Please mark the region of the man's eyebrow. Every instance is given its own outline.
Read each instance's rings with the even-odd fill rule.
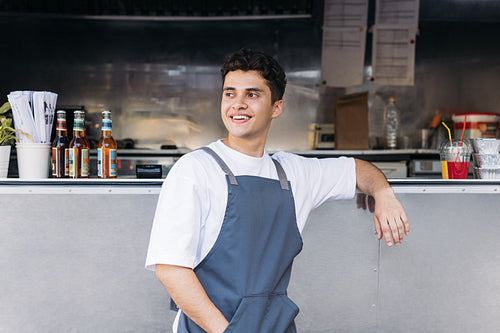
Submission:
[[[251,88],[247,88],[244,90],[248,91],[252,91],[263,92],[263,90],[259,88],[255,87]]]
[[[246,88],[245,91],[254,91],[261,92],[265,90],[255,87],[249,87],[251,88]],[[223,90],[225,91],[232,90],[236,90],[236,88],[228,86],[229,87],[224,87]]]

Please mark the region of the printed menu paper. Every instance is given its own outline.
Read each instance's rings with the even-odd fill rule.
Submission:
[[[415,28],[395,27],[381,27],[374,28],[373,35],[372,66],[372,75],[374,83],[388,85],[401,85],[410,86],[414,85],[415,39],[416,33]]]
[[[401,85],[410,86],[414,85],[415,47],[416,37],[418,30],[418,16],[419,0],[404,0],[400,1],[382,0],[377,0],[376,5],[376,10],[375,25],[373,29],[372,66],[372,81],[377,84],[390,85]]]
[[[334,87],[344,87],[360,85],[363,83],[364,58],[366,39],[366,33],[364,29],[352,30],[354,29],[343,29],[323,28],[322,64],[321,67],[322,80],[326,81],[326,85]]]
[[[418,27],[419,11],[419,0],[400,0],[396,1],[392,0],[376,0],[376,8],[375,25],[393,25],[411,27]]]
[[[339,87],[355,86],[363,83],[363,77],[364,59],[366,40],[366,31],[368,7],[368,0],[325,0],[321,68],[321,73],[322,79],[328,86]]]

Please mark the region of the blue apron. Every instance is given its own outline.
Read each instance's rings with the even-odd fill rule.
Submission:
[[[302,239],[297,226],[293,195],[284,171],[279,163],[273,159],[280,180],[251,176],[235,176],[220,157],[208,147],[201,148],[213,156],[226,174],[228,189],[228,199],[222,227],[214,246],[194,271],[211,300],[230,322],[225,332],[252,333],[296,333],[294,319],[300,310],[287,296],[287,289],[290,278],[293,259],[302,250]],[[179,319],[178,333],[205,332],[182,312]]]

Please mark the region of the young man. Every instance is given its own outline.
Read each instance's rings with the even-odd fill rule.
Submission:
[[[400,244],[410,228],[403,209],[382,173],[370,163],[350,158],[332,158],[324,159],[306,158],[284,152],[275,153],[271,158],[265,150],[266,139],[272,120],[283,112],[283,95],[286,84],[286,77],[280,65],[267,54],[243,49],[229,56],[222,68],[223,88],[221,116],[228,133],[227,137],[183,156],[171,169],[161,191],[153,225],[146,264],[147,269],[156,270],[156,274],[180,309],[174,323],[174,332],[210,332],[267,333],[296,332],[294,321],[299,309],[286,295],[293,260],[302,248],[301,233],[310,211],[328,200],[353,198],[356,187],[375,198],[374,222],[379,240],[383,237],[389,246]]]

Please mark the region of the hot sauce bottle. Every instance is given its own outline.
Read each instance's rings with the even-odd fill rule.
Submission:
[[[55,178],[65,178],[69,176],[69,145],[70,141],[67,135],[66,112],[63,110],[57,110],[57,117],[56,136],[52,144],[52,176]]]
[[[84,124],[84,119],[85,115],[83,111],[74,111],[74,115],[73,138],[69,145],[69,178],[89,178],[89,146],[88,141],[85,137]]]
[[[97,153],[98,161],[98,178],[117,178],[117,146],[116,142],[112,136],[112,129],[111,112],[107,110],[102,111],[102,116],[101,137],[98,143]]]

